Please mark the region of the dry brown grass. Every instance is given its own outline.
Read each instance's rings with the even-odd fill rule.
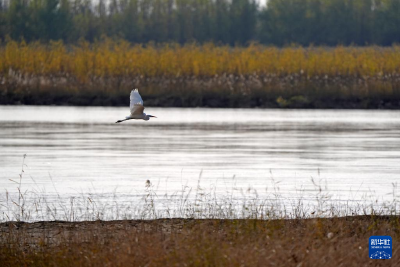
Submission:
[[[399,216],[357,216],[351,217],[317,219],[271,220],[202,220],[166,219],[143,221],[50,222],[26,223],[9,222],[1,224],[0,261],[3,266],[398,266],[400,262]],[[393,258],[389,260],[371,260],[368,256],[368,238],[372,235],[390,235],[393,239]]]

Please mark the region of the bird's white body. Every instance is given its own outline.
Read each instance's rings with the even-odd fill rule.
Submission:
[[[132,113],[123,120],[120,120],[115,123],[117,123],[124,122],[122,121],[133,119],[143,120],[147,121],[152,117],[156,117],[151,115],[147,115],[147,114],[143,112],[144,108],[143,101],[138,91],[138,89],[135,89],[131,91],[130,98],[130,113]]]

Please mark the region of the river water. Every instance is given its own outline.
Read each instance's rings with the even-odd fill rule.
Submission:
[[[383,199],[396,199],[398,181],[400,177],[400,111],[360,110],[285,110],[251,109],[161,108],[146,108],[145,112],[159,117],[148,121],[129,121],[115,125],[116,120],[124,118],[129,112],[128,108],[95,107],[17,106],[0,106],[0,195],[15,194],[19,186],[22,192],[31,191],[48,197],[49,201],[57,201],[56,195],[67,198],[88,194],[105,198],[118,196],[118,202],[143,197],[146,193],[145,181],[149,180],[158,197],[163,194],[181,192],[183,188],[213,190],[214,194],[225,194],[235,189],[256,194],[260,199],[272,192],[279,192],[280,196],[293,199],[314,196],[320,189],[342,201],[362,199],[367,195]],[[21,186],[19,182],[24,153],[26,156]],[[6,197],[2,195],[3,204]]]

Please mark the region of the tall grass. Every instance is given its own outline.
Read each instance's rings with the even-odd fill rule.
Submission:
[[[176,44],[152,45],[132,45],[127,42],[106,39],[92,44],[83,41],[76,45],[65,45],[61,42],[52,42],[48,45],[11,41],[0,47],[0,72],[2,83],[3,98],[0,102],[11,103],[16,101],[41,103],[39,98],[32,100],[37,95],[51,95],[53,103],[58,101],[54,95],[65,97],[86,94],[100,98],[104,95],[114,98],[106,104],[121,104],[122,95],[134,87],[140,87],[152,105],[193,106],[213,106],[212,99],[217,99],[216,106],[261,106],[270,105],[284,107],[323,105],[323,99],[345,99],[400,100],[400,46],[384,47],[288,47],[284,48],[268,47],[255,44],[245,47],[217,46],[211,43],[202,45],[189,44],[182,46]],[[93,99],[86,100],[87,104],[93,104]],[[168,100],[169,96],[175,100]]]

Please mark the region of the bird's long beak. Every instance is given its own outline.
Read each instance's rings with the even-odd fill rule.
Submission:
[[[158,118],[156,116],[150,115],[148,116],[151,117]]]

